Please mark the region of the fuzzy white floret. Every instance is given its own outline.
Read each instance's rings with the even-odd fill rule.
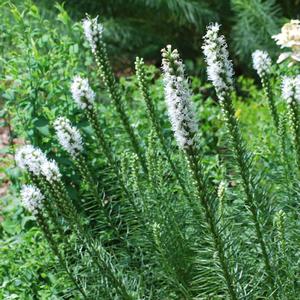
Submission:
[[[164,49],[162,51],[162,67],[164,78],[165,96],[169,117],[176,140],[181,149],[187,148],[195,144],[195,136],[197,132],[197,124],[191,100],[191,91],[190,93],[188,82],[184,74],[184,67],[177,50],[172,50],[170,44]]]
[[[289,103],[293,101],[293,99],[300,102],[300,75],[293,77],[284,76],[282,83],[282,95],[283,99],[287,101]]]
[[[76,157],[79,153],[83,151],[83,146],[82,137],[78,129],[72,126],[71,122],[67,119],[63,117],[59,117],[54,123],[54,129],[55,127],[57,137],[61,145],[72,157]]]
[[[84,110],[84,109],[88,108],[92,108],[95,98],[95,94],[89,84],[88,79],[84,78],[82,78],[79,76],[75,76],[73,79],[71,86],[71,93],[74,100],[78,107]]]
[[[272,62],[270,57],[268,53],[265,51],[260,50],[256,50],[252,55],[253,67],[257,72],[260,77],[262,77],[270,73],[271,69]]]
[[[220,27],[219,23],[210,24],[207,28],[207,32],[204,38],[204,43],[202,47],[208,67],[207,68],[208,79],[212,82],[215,88],[218,95],[222,97],[227,90],[231,89],[233,82],[233,77],[234,73],[231,60],[229,60],[229,56],[226,42],[224,36],[218,36]]]
[[[39,212],[42,207],[42,203],[44,199],[44,197],[41,192],[38,188],[32,185],[23,185],[22,189],[21,190],[21,197],[24,207],[34,215],[35,215]]]
[[[36,148],[31,145],[26,145],[20,148],[19,148],[17,152],[15,157],[17,165],[22,169],[31,172],[35,175],[37,175],[37,176],[41,174],[41,166],[47,159],[45,155],[40,149]]]
[[[60,172],[59,168],[57,164],[54,160],[48,160],[44,162],[43,163],[41,166],[41,171],[42,175],[46,178],[46,180],[52,183],[59,180],[61,177],[62,176]]]
[[[95,52],[97,48],[97,45],[98,41],[102,39],[103,28],[102,24],[98,23],[98,16],[92,19],[88,17],[82,21],[82,24],[84,32],[85,37],[91,48],[93,52]]]

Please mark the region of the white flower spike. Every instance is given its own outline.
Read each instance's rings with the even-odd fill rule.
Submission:
[[[95,94],[89,84],[88,79],[84,78],[82,78],[79,76],[75,76],[71,85],[71,93],[74,100],[78,107],[83,110],[87,108],[91,109],[93,105],[95,98]]]
[[[25,145],[18,149],[18,150],[16,154],[16,162],[19,167],[24,170],[26,170],[33,173],[33,174],[37,176],[41,174],[41,165],[47,160],[46,156],[40,149],[36,148],[31,145]]]
[[[59,142],[65,151],[66,150],[73,158],[75,157],[81,152],[83,151],[83,146],[82,137],[78,129],[72,126],[71,122],[66,118],[62,117],[59,117],[54,123],[54,129],[55,127],[57,137]]]
[[[206,35],[204,37],[204,43],[202,47],[208,67],[207,68],[208,79],[212,82],[215,88],[219,98],[223,98],[226,92],[232,88],[234,71],[233,70],[232,63],[229,59],[229,53],[228,55],[227,45],[224,36],[219,34],[220,25],[217,23],[213,23],[208,26]]]
[[[293,77],[289,77],[287,76],[283,78],[282,85],[282,95],[283,99],[287,101],[287,103],[291,103],[293,100],[294,99],[299,102],[300,102],[300,75]]]
[[[42,208],[42,203],[44,199],[44,197],[40,190],[36,187],[32,185],[23,185],[22,189],[21,190],[21,196],[22,202],[25,208],[34,215],[38,214]]]
[[[270,57],[268,53],[265,51],[260,50],[256,50],[252,55],[253,67],[257,72],[260,78],[262,78],[266,75],[270,73],[271,69],[272,62]]]
[[[164,77],[165,95],[168,112],[173,131],[178,144],[181,149],[186,149],[192,146],[195,146],[195,139],[197,131],[198,130],[194,112],[191,100],[191,93],[189,89],[188,81],[185,77],[183,64],[176,49],[174,51],[169,44],[165,49],[162,49],[162,68]]]
[[[91,48],[94,53],[96,52],[97,48],[97,44],[102,38],[103,28],[102,24],[98,23],[98,16],[92,19],[89,17],[88,17],[82,21],[82,24],[84,32],[85,37]]]
[[[41,166],[41,172],[48,182],[53,183],[59,180],[62,176],[60,172],[59,168],[57,164],[54,160],[46,160]]]
[[[18,166],[22,169],[32,173],[36,176],[44,176],[47,181],[51,182],[59,180],[61,178],[61,174],[58,167],[57,163],[53,160],[48,160],[45,154],[38,148],[36,148],[31,145],[25,145],[18,150],[16,154],[16,162]]]

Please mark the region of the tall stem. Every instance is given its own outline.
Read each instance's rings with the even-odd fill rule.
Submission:
[[[279,117],[278,113],[274,100],[274,96],[271,88],[270,81],[269,79],[264,76],[261,79],[262,85],[266,95],[268,102],[268,104],[273,121],[275,127],[278,134],[279,126]]]
[[[65,218],[66,218],[77,237],[83,245],[86,244],[86,248],[90,256],[93,260],[103,275],[109,278],[116,288],[120,293],[124,299],[129,300],[135,299],[127,293],[127,289],[120,279],[119,279],[114,272],[104,259],[99,255],[99,251],[95,248],[93,239],[88,231],[84,228],[81,216],[77,213],[76,209],[73,205],[62,182],[56,182],[53,186],[53,191],[56,197],[60,210],[65,212]]]
[[[106,221],[109,226],[120,240],[122,239],[118,230],[114,224],[114,223],[108,211],[104,205],[103,201],[100,196],[100,193],[96,182],[91,173],[87,164],[86,158],[81,154],[79,154],[74,160],[74,162],[82,177],[86,184],[88,184],[88,185],[92,192],[95,200],[98,205],[99,203],[104,214]]]
[[[189,197],[185,184],[181,177],[178,169],[175,165],[171,157],[171,155],[162,132],[161,124],[160,124],[158,115],[151,98],[149,94],[149,88],[147,85],[145,75],[144,64],[143,59],[137,58],[135,63],[136,67],[136,72],[137,74],[139,87],[146,104],[148,113],[152,124],[153,129],[154,129],[159,140],[164,153],[171,168],[180,186],[186,197]]]
[[[132,127],[128,116],[125,111],[122,101],[119,89],[114,75],[111,68],[108,57],[105,43],[99,38],[98,44],[96,48],[95,55],[96,61],[99,68],[100,74],[109,94],[111,99],[112,99],[118,114],[131,142],[134,151],[137,155],[145,173],[147,173],[147,168],[145,159],[137,137]]]
[[[37,222],[41,229],[53,252],[57,257],[59,260],[60,265],[63,266],[66,272],[73,283],[84,298],[84,299],[88,299],[87,295],[86,294],[76,279],[70,271],[66,263],[66,261],[62,256],[57,246],[55,241],[52,236],[51,233],[50,229],[44,218],[42,214],[38,214],[37,218]]]
[[[297,101],[293,98],[288,103],[288,112],[290,120],[291,129],[292,129],[293,138],[294,146],[296,154],[296,159],[299,170],[300,168],[300,135],[299,116],[299,110]]]
[[[235,117],[235,112],[229,95],[227,95],[225,99],[220,98],[220,102],[227,128],[232,140],[232,144],[240,175],[242,179],[242,183],[244,191],[246,195],[246,199],[245,203],[251,213],[252,219],[255,225],[255,230],[258,242],[260,246],[262,253],[264,261],[266,272],[273,291],[276,291],[275,284],[274,276],[271,265],[270,259],[265,240],[263,232],[261,223],[259,219],[259,214],[256,202],[257,191],[257,187],[254,186],[249,164],[247,160],[247,154],[244,146],[244,142],[240,133],[238,123]],[[274,293],[272,298],[276,298],[276,294]]]
[[[210,193],[207,189],[204,180],[204,176],[201,165],[198,160],[195,150],[191,148],[186,151],[187,157],[192,174],[197,186],[197,194],[205,213],[205,218],[210,230],[212,236],[215,249],[216,250],[221,267],[226,283],[229,295],[232,300],[237,300],[238,298],[236,290],[234,283],[233,277],[229,269],[227,262],[227,257],[225,251],[225,244],[220,234],[218,227],[217,222],[214,211],[211,204],[211,200]]]

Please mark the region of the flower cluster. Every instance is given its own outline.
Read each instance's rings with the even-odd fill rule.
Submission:
[[[98,23],[98,16],[93,19],[92,19],[89,17],[83,20],[82,24],[84,32],[85,37],[89,44],[93,52],[96,52],[97,46],[98,41],[101,41],[103,31],[103,27],[102,24]]]
[[[221,199],[224,197],[226,190],[226,183],[225,181],[221,181],[218,187],[217,192],[218,198]]]
[[[84,110],[84,109],[88,108],[91,109],[95,99],[95,94],[94,92],[91,88],[89,84],[88,79],[81,78],[80,76],[75,76],[71,85],[71,93],[74,100],[78,107]]]
[[[58,166],[55,160],[47,160],[43,162],[41,166],[41,174],[45,177],[48,182],[52,183],[59,180],[60,179],[62,175],[61,174]]]
[[[57,137],[61,145],[72,157],[76,157],[79,153],[83,151],[83,148],[82,137],[78,129],[72,126],[70,121],[66,118],[62,117],[59,117],[54,123],[54,129],[55,127]]]
[[[207,70],[208,78],[213,84],[219,97],[222,99],[227,91],[232,88],[233,82],[233,77],[234,73],[232,63],[229,59],[229,53],[228,55],[227,45],[224,36],[218,36],[220,27],[219,23],[210,24],[207,28],[207,32],[204,38],[204,43],[202,47],[208,67]]]
[[[180,148],[185,149],[194,145],[195,145],[195,138],[197,131],[197,125],[191,101],[191,94],[189,88],[187,79],[185,79],[183,62],[180,59],[178,51],[176,49],[172,51],[170,44],[164,49],[162,49],[162,68],[164,76],[165,94],[169,117],[171,122],[175,137]]]
[[[53,160],[48,160],[46,156],[40,149],[36,148],[31,145],[25,145],[18,150],[16,154],[16,163],[21,169],[26,170],[32,173],[36,176],[41,176],[41,175],[45,177],[47,181],[51,182],[59,180],[61,178],[61,174],[58,167],[56,162]]]
[[[299,101],[300,103],[300,75],[293,77],[289,77],[287,76],[283,78],[282,85],[282,97],[289,103],[290,103],[294,100]]]
[[[27,170],[37,176],[41,174],[41,166],[47,159],[45,155],[40,149],[36,148],[31,145],[26,145],[20,148],[19,148],[17,152],[15,157],[17,165],[23,170]]]
[[[281,48],[291,48],[292,51],[282,53],[279,57],[276,63],[280,63],[286,59],[290,57],[295,61],[300,61],[300,21],[298,20],[291,20],[290,22],[285,24],[282,28],[280,33],[276,35],[271,36]]]
[[[256,50],[252,55],[253,67],[257,72],[261,79],[262,78],[265,76],[265,75],[270,73],[271,69],[272,62],[270,57],[268,53],[265,51],[260,50]]]
[[[36,187],[32,185],[23,185],[22,189],[21,190],[21,196],[22,202],[25,208],[34,215],[38,214],[42,207],[42,202],[44,199],[44,197],[40,190]]]

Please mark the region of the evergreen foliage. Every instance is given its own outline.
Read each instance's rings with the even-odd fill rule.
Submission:
[[[221,1],[189,0],[137,0],[124,1],[91,0],[87,1],[65,1],[67,10],[77,18],[84,17],[80,12],[85,11],[92,15],[99,14],[107,30],[106,38],[109,45],[111,54],[116,53],[116,58],[121,53],[133,60],[132,53],[151,59],[159,60],[157,53],[166,43],[171,43],[187,57],[193,58],[198,56],[198,50],[201,45],[201,38],[205,31],[205,27],[211,22],[221,22],[226,34],[231,39],[229,44],[241,67],[249,69],[249,62],[252,52],[258,49],[266,49],[273,57],[274,51],[274,42],[269,38],[280,29],[280,25],[284,22],[283,15],[287,18],[298,18],[296,13],[300,6],[299,2],[295,1],[265,0],[225,0]]]

